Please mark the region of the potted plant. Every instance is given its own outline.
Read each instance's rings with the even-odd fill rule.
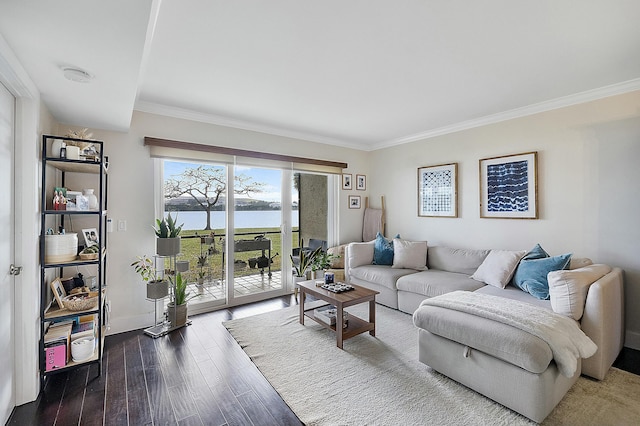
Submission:
[[[147,298],[156,300],[166,297],[168,293],[168,283],[166,280],[159,278],[158,271],[150,258],[145,255],[143,256],[139,256],[131,265],[134,269],[136,273],[138,273],[146,284],[147,290]]]
[[[173,299],[168,305],[168,312],[169,318],[173,327],[177,327],[185,325],[187,321],[187,301],[198,295],[190,295],[187,291],[188,285],[187,280],[183,280],[182,274],[178,272],[175,277],[171,276],[169,278],[172,284],[174,293],[173,295]]]
[[[321,246],[314,250],[315,251],[308,252],[304,250],[300,250],[299,259],[298,265],[296,263],[292,253],[290,256],[293,265],[294,273],[295,278],[305,278],[308,270],[310,270],[313,263],[316,257],[322,250]],[[300,281],[299,279],[295,281]]]
[[[180,251],[181,248],[179,235],[182,229],[183,224],[177,227],[176,221],[172,218],[170,212],[165,219],[156,219],[156,226],[154,229],[157,237],[157,254],[161,256],[170,256],[177,255]]]
[[[311,265],[312,271],[317,274],[317,271],[322,271],[323,276],[326,270],[330,269],[332,265],[332,261],[339,258],[341,256],[333,254],[330,254],[324,251],[320,251],[315,257]],[[315,278],[318,279],[317,275]]]

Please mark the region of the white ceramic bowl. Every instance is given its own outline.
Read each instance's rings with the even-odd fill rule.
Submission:
[[[84,361],[88,359],[93,355],[95,348],[95,338],[91,336],[92,337],[82,337],[75,340],[71,342],[71,352],[73,361],[78,362]]]

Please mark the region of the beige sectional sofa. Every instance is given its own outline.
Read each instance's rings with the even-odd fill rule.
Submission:
[[[419,359],[437,371],[537,422],[541,422],[553,409],[581,374],[602,380],[623,347],[623,277],[621,269],[602,265],[592,265],[589,259],[572,259],[568,271],[552,272],[555,286],[550,300],[540,300],[512,285],[501,288],[471,278],[489,255],[491,250],[458,249],[441,246],[428,247],[425,260],[426,270],[372,264],[374,256],[374,242],[348,244],[345,253],[345,275],[348,282],[379,291],[377,302],[413,315],[414,323],[419,331]],[[570,377],[560,374],[548,344],[539,338],[505,324],[471,314],[421,303],[426,299],[459,290],[484,294],[524,302],[572,317],[583,331],[597,346],[595,355],[578,361],[577,371]]]

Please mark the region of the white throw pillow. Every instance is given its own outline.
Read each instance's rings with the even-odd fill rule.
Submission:
[[[368,265],[372,264],[373,260],[374,248],[374,242],[364,242],[360,243],[350,243],[347,250],[348,252],[349,268],[354,268],[359,266]]]
[[[489,285],[504,289],[509,282],[519,263],[522,258],[528,252],[522,251],[491,250],[483,262],[474,273],[471,277],[472,279],[483,282]]]
[[[549,289],[551,305],[554,312],[570,317],[579,321],[583,314],[588,290],[591,284],[599,279],[611,271],[611,267],[603,264],[594,264],[578,269],[553,271],[548,274]]]
[[[395,238],[393,241],[394,251],[394,255],[392,268],[410,269],[419,270],[427,270],[427,266],[426,266],[428,246],[426,241],[409,241]]]

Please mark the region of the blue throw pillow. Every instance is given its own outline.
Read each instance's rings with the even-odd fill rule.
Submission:
[[[375,239],[374,244],[374,253],[373,264],[380,265],[393,265],[394,252],[393,245],[393,240],[389,240],[384,237],[380,232],[378,232]],[[400,238],[399,234],[394,238]]]
[[[547,274],[553,271],[565,269],[569,265],[571,254],[564,254],[564,255],[534,259],[523,259],[516,270],[513,281],[515,286],[539,299],[544,300],[549,299],[549,287],[547,279]]]
[[[550,255],[539,245],[541,244],[536,244],[536,246],[523,257],[524,260],[535,259],[547,258]]]

